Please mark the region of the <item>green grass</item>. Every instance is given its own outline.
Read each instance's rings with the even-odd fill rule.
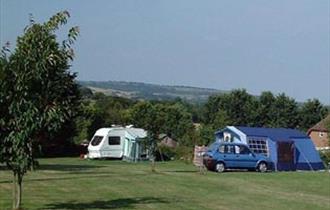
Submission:
[[[157,173],[151,173],[149,163],[129,163],[118,161],[90,161],[71,158],[56,158],[54,159],[40,159],[40,170],[26,174],[24,180],[23,205],[24,209],[75,209],[79,210],[112,209],[223,209],[283,209],[287,210],[292,209],[306,210],[317,209],[330,209],[330,174],[326,172],[294,172],[268,173],[262,174],[254,172],[228,172],[221,174],[209,172],[205,175],[200,175],[194,166],[179,162],[157,163]],[[11,172],[1,170],[0,175],[0,209],[11,209]]]

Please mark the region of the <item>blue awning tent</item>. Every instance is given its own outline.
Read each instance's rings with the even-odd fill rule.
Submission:
[[[305,134],[295,129],[277,128],[241,127],[243,126],[227,126],[227,127],[215,133],[216,137],[216,141],[225,141],[245,143],[250,147],[250,149],[256,153],[261,153],[269,157],[273,161],[275,169],[279,171],[300,170],[319,170],[324,169],[323,163],[311,139]]]

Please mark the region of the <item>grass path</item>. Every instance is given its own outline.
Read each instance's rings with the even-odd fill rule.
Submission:
[[[37,171],[28,174],[24,180],[23,204],[25,209],[34,209],[38,210],[55,209],[77,210],[116,209],[208,209],[254,209],[286,209],[308,210],[315,209],[330,209],[330,174],[326,172],[290,172],[261,174],[253,172],[229,172],[221,174],[209,172],[205,175],[200,175],[194,166],[178,162],[157,163],[157,173],[151,173],[149,163],[129,163],[118,161],[90,161],[71,158],[40,159],[41,168]],[[11,173],[7,171],[0,171],[0,210],[11,209]]]

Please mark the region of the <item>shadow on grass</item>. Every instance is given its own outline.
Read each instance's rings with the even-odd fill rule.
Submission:
[[[54,181],[71,180],[86,179],[101,178],[105,178],[109,177],[110,172],[104,173],[99,173],[99,171],[96,175],[94,174],[93,176],[89,175],[85,176],[73,176],[73,173],[72,176],[56,177],[38,178],[28,178],[24,179],[25,184],[26,183],[31,182],[43,182]],[[12,183],[12,181],[10,180],[6,180],[4,181],[0,181],[0,184]]]
[[[171,170],[165,171],[163,172],[170,173],[196,173],[200,171],[197,169],[195,170]]]
[[[104,166],[89,165],[85,165],[81,164],[77,165],[67,164],[42,164],[37,167],[37,170],[46,170],[63,171],[81,171],[93,169],[100,168]]]
[[[81,202],[76,202],[74,201],[62,203],[57,203],[49,204],[38,210],[42,210],[46,209],[50,210],[54,209],[73,210],[80,210],[99,209],[115,209],[120,208],[118,209],[129,208],[134,208],[135,205],[140,204],[146,204],[161,203],[166,204],[170,202],[166,199],[154,197],[142,197],[140,198],[125,198],[112,200],[104,201]]]
[[[8,168],[4,165],[1,165],[0,163],[0,171],[8,170],[6,169]]]

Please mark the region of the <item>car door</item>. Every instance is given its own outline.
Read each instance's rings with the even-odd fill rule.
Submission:
[[[237,164],[236,159],[236,157],[234,145],[225,145],[225,150],[223,155],[223,159],[224,159],[226,167],[229,168],[235,168]]]
[[[236,167],[239,168],[253,168],[256,166],[257,160],[257,159],[254,154],[250,151],[248,147],[244,145],[235,145],[236,162]]]

